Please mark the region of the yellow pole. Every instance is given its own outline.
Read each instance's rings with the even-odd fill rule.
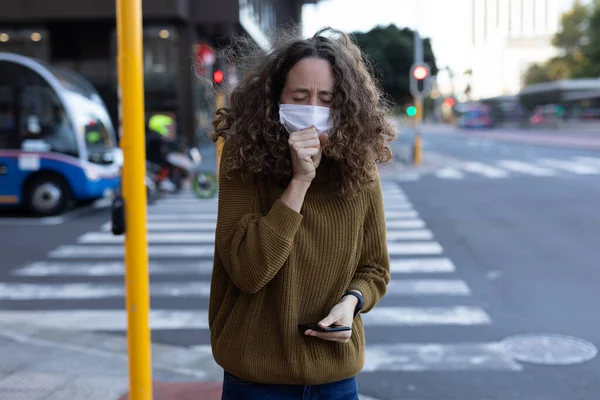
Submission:
[[[417,111],[415,117],[415,134],[414,138],[413,159],[414,165],[421,165],[422,161],[422,153],[421,130],[421,125],[423,118],[423,101],[421,97],[417,96],[414,100],[414,104]]]
[[[218,88],[217,90],[216,99],[216,110],[218,110],[224,107],[225,105],[225,94],[222,88]],[[217,178],[219,175],[219,170],[222,150],[223,148],[223,138],[219,136],[217,143]]]
[[[128,319],[128,336],[130,400],[152,400],[151,342],[149,323],[149,291],[148,258],[146,230],[146,219],[147,203],[145,185],[145,163],[144,92],[142,52],[142,7],[141,0],[116,0],[117,20],[119,81],[121,102],[123,134],[121,144],[124,154],[123,177],[123,194],[126,210],[125,267],[126,303]]]

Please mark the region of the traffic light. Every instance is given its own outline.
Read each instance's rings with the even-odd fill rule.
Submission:
[[[223,83],[224,79],[224,74],[222,70],[215,70],[213,73],[213,80],[215,84],[219,85]]]
[[[412,66],[410,73],[410,90],[412,95],[416,97],[426,97],[430,92],[432,88],[431,76],[431,72],[429,66],[424,63],[417,63]]]
[[[406,110],[406,112],[407,116],[412,117],[416,116],[417,112],[417,111],[416,107],[411,105]]]
[[[456,104],[455,103],[454,99],[449,97],[444,100],[444,104],[448,107],[452,107]]]

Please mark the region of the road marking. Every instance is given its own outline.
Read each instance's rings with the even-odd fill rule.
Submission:
[[[412,204],[408,203],[399,203],[385,202],[384,200],[384,205],[385,213],[387,214],[388,212],[395,211],[407,211],[412,210]]]
[[[420,219],[403,219],[399,220],[387,220],[386,225],[387,229],[417,229],[425,227],[425,222]]]
[[[454,307],[376,307],[368,313],[362,315],[365,326],[418,326],[441,325],[457,325],[462,326],[491,324],[491,319],[485,311],[479,307],[461,306]]]
[[[388,294],[395,295],[418,296],[444,295],[453,296],[466,296],[471,294],[471,291],[465,282],[461,280],[443,279],[420,279],[416,280],[393,280],[388,283]]]
[[[147,240],[149,244],[167,244],[171,243],[190,244],[194,243],[203,244],[214,244],[215,240],[215,232],[151,232],[147,234]],[[109,232],[89,232],[84,234],[77,239],[77,243],[88,244],[109,244],[124,243],[124,236],[116,236]]]
[[[80,258],[84,259],[95,258],[122,258],[124,255],[124,247],[121,245],[108,245],[104,246],[84,245],[63,245],[48,253],[49,258],[66,258]],[[214,246],[198,245],[180,245],[168,246],[155,245],[148,247],[148,253],[150,257],[172,257],[176,258],[213,257],[214,251]]]
[[[552,176],[556,175],[555,171],[532,164],[520,161],[514,160],[501,160],[496,163],[503,168],[513,171],[525,174],[536,176]]]
[[[461,162],[458,166],[462,169],[469,172],[477,174],[483,175],[489,178],[506,178],[509,174],[505,171],[499,168],[494,167],[486,164],[474,161],[468,161],[466,162]]]
[[[216,212],[211,214],[195,214],[183,213],[179,214],[175,213],[165,214],[148,214],[147,219],[148,222],[152,222],[171,221],[173,222],[178,221],[209,221],[216,222],[217,218]]]
[[[439,243],[435,242],[392,242],[388,244],[388,252],[390,257],[408,255],[428,255],[439,254],[443,253],[443,248]]]
[[[464,179],[464,173],[459,170],[455,168],[448,167],[439,170],[434,173],[436,177],[441,179],[458,180]]]
[[[49,310],[42,310],[38,311],[0,311],[0,320],[9,324],[24,324],[40,328],[85,331],[125,331],[127,327],[127,316],[124,310],[63,310],[59,311]],[[204,310],[194,311],[172,310],[151,310],[149,316],[150,328],[155,329],[208,329],[208,312]]]
[[[600,167],[600,158],[596,157],[590,157],[578,156],[580,157],[575,157],[576,162],[587,164],[589,164]]]
[[[419,216],[417,212],[413,210],[409,210],[411,211],[393,211],[385,212],[385,218],[390,220],[395,219],[403,219],[418,218]]]
[[[32,263],[11,271],[12,276],[34,276],[38,277],[49,276],[124,276],[125,266],[123,262],[116,261],[88,262],[50,262],[43,261]],[[149,269],[150,275],[166,274],[171,275],[202,274],[208,275],[212,273],[213,267],[213,261],[189,261],[177,260],[179,261],[166,263],[149,262]]]
[[[455,271],[455,266],[451,260],[447,258],[414,258],[412,259],[407,259],[391,260],[390,268],[392,273],[401,273],[405,274],[422,273],[451,273]]]
[[[215,228],[215,222],[147,222],[147,230],[150,231],[205,231],[214,232]],[[112,226],[111,222],[109,222],[104,224],[101,228],[104,231],[110,231]]]
[[[524,368],[509,355],[501,343],[493,342],[476,343],[440,344],[434,343],[401,343],[366,345],[365,362],[362,373],[382,371],[448,371],[487,370],[520,371]]]
[[[14,324],[23,324],[40,328],[86,331],[125,331],[127,327],[127,318],[124,310],[4,310],[0,311],[0,320],[9,325]],[[430,308],[376,307],[368,313],[361,315],[366,326],[427,326],[458,325],[463,326],[488,324],[492,321],[483,310],[474,307]],[[162,310],[152,309],[149,316],[151,329],[208,329],[208,310]]]
[[[56,284],[29,284],[12,282],[10,283],[0,283],[0,300],[46,300],[69,299],[94,299],[116,297],[125,297],[125,291],[124,283],[78,283]],[[195,282],[155,283],[150,283],[150,292],[151,296],[185,297],[208,297],[210,294],[210,281],[197,281]]]
[[[46,300],[69,299],[95,299],[117,297],[124,297],[125,293],[124,283],[73,283],[35,284],[10,282],[12,283],[0,283],[0,300]],[[388,295],[410,296],[419,295],[445,295],[456,296],[469,294],[469,290],[465,283],[459,280],[405,280],[407,281],[390,282],[387,291]],[[191,281],[186,282],[151,282],[150,287],[150,296],[155,297],[208,297],[210,293],[210,281]]]
[[[570,161],[559,160],[551,159],[541,159],[537,161],[541,164],[551,167],[564,170],[572,173],[584,175],[600,174],[600,169],[596,167],[588,165]]]
[[[402,203],[402,202],[406,203],[410,203],[409,202],[408,198],[404,195],[388,195],[384,194],[383,196],[384,202],[398,202]]]
[[[433,240],[433,233],[428,230],[425,229],[421,230],[387,230],[387,241],[412,240]]]

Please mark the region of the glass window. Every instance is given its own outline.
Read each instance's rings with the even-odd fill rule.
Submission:
[[[19,144],[18,136],[16,132],[17,124],[17,118],[14,100],[14,92],[12,86],[0,84],[0,149],[6,149],[17,148]]]
[[[54,92],[49,86],[41,84],[28,84],[20,87],[20,104],[21,124],[20,128],[21,136],[23,140],[27,139],[40,140],[49,145],[49,150],[74,156],[78,156],[78,147],[75,133],[63,106]]]

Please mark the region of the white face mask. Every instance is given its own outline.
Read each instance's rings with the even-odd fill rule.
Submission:
[[[313,126],[316,128],[319,135],[325,132],[330,135],[332,130],[331,109],[326,107],[304,105],[288,104],[281,104],[279,112],[280,116],[280,121],[288,131],[290,133],[312,127]]]

